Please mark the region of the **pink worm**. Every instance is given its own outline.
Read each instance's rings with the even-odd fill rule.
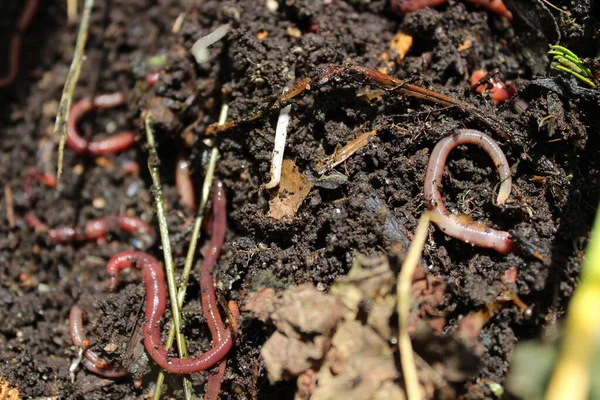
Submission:
[[[43,172],[34,167],[27,169],[24,175],[23,185],[25,194],[31,192],[31,185],[33,181],[37,181],[41,183],[47,187],[55,187],[57,183],[57,178],[53,173],[47,172]]]
[[[399,14],[404,14],[416,11],[428,7],[433,7],[447,2],[447,0],[390,0],[390,4],[393,11]],[[512,19],[512,13],[507,9],[502,0],[467,0],[470,2],[486,8],[491,11],[495,12],[500,15],[509,19]]]
[[[222,341],[228,331],[226,329],[223,321],[219,312],[216,298],[214,290],[214,280],[212,276],[212,272],[220,255],[225,238],[226,232],[226,197],[223,185],[219,180],[215,180],[212,199],[213,207],[213,216],[210,242],[201,267],[200,280],[202,308],[203,314],[207,322],[214,343]],[[208,375],[208,381],[205,396],[205,400],[216,400],[220,391],[222,380],[224,376],[226,368],[226,356],[219,362],[217,373]],[[239,319],[239,310],[234,302],[230,302],[229,306],[236,324]]]
[[[190,171],[189,160],[182,157],[178,157],[176,164],[175,179],[177,192],[179,196],[180,203],[186,211],[191,211],[196,210],[194,188]]]
[[[163,270],[159,262],[153,257],[143,252],[131,251],[126,251],[117,254],[110,259],[107,265],[107,272],[109,276],[109,284],[111,291],[117,287],[119,271],[129,268],[137,268],[142,270],[142,279],[146,288],[146,297],[145,320],[143,327],[144,344],[150,355],[157,364],[167,371],[176,374],[188,374],[205,370],[213,366],[224,358],[233,345],[233,326],[226,330],[221,341],[217,342],[212,348],[196,359],[185,359],[170,357],[161,342],[160,321],[164,314],[166,303],[166,293]],[[214,292],[214,286],[208,289]]]
[[[122,132],[102,140],[88,141],[80,135],[77,127],[79,119],[85,114],[97,108],[105,109],[115,107],[124,103],[125,99],[122,93],[118,92],[117,93],[101,95],[91,98],[87,97],[79,101],[71,108],[67,125],[68,130],[67,145],[78,154],[94,156],[100,156],[124,151],[135,144],[135,137],[133,132]]]
[[[0,79],[0,88],[10,85],[17,77],[19,69],[20,56],[22,40],[22,36],[31,24],[39,5],[39,0],[28,0],[22,13],[17,23],[17,32],[12,36],[9,54],[9,70],[6,76]]]
[[[130,233],[141,232],[151,234],[152,228],[138,218],[126,216],[117,216],[115,217],[106,217],[93,220],[86,223],[83,234],[74,228],[67,227],[51,229],[48,234],[51,241],[56,244],[71,242],[75,242],[90,241],[103,238],[112,230],[117,229]]]
[[[466,144],[472,144],[480,146],[492,159],[500,176],[501,183],[497,199],[497,204],[503,204],[509,196],[511,189],[511,174],[508,162],[500,147],[493,139],[479,131],[468,129],[461,129],[454,134],[443,139],[437,144],[431,154],[426,173],[424,186],[425,204],[432,213],[431,219],[443,232],[452,237],[476,246],[493,249],[504,255],[516,250],[508,232],[491,229],[482,224],[472,221],[467,215],[456,215],[448,213],[441,196],[440,189],[445,164],[450,151],[459,145]]]
[[[89,371],[108,378],[116,378],[124,376],[128,374],[126,369],[112,366],[108,361],[96,353],[89,349],[90,344],[88,339],[85,336],[83,326],[83,313],[80,307],[75,305],[71,308],[69,317],[70,327],[70,334],[73,345],[84,348],[84,355],[86,359],[83,362],[84,367]]]

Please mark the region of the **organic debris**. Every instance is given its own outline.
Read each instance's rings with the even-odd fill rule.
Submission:
[[[267,216],[278,220],[294,217],[300,206],[310,191],[313,185],[304,174],[302,174],[296,166],[293,160],[285,159],[282,165],[282,174],[280,182],[272,198],[269,203],[269,211]]]
[[[319,174],[322,174],[334,168],[349,158],[353,154],[367,146],[369,138],[377,134],[376,129],[362,134],[348,143],[340,149],[336,149],[333,154],[325,158],[325,160],[317,162],[313,169]]]
[[[10,387],[8,381],[0,376],[0,400],[20,400],[21,398],[19,390],[15,388]]]
[[[398,62],[402,61],[411,48],[413,44],[413,37],[407,33],[401,32],[397,32],[394,36],[390,43],[390,48],[394,50],[397,54],[395,61]]]
[[[267,341],[261,351],[270,381],[276,382],[296,376],[298,387],[295,399],[327,399],[338,398],[357,399],[404,398],[404,392],[398,384],[400,373],[396,365],[394,347],[389,347],[395,335],[391,321],[396,309],[396,285],[397,273],[392,270],[387,257],[368,257],[357,253],[351,271],[336,281],[329,294],[323,294],[311,285],[298,286],[279,293],[270,288],[264,288],[253,294],[248,301],[245,308],[255,314],[260,320],[274,324],[277,330]],[[443,304],[443,284],[420,269],[412,288],[413,294],[418,303],[411,316],[416,321],[425,321],[426,309],[431,311],[434,304],[439,305]]]

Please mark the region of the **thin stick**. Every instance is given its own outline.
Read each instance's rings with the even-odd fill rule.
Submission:
[[[430,218],[428,212],[424,212],[420,219],[411,244],[399,274],[397,286],[397,310],[399,318],[399,351],[401,365],[406,387],[408,400],[421,400],[422,394],[417,374],[413,350],[408,331],[408,320],[410,311],[411,289],[415,270],[418,264],[427,234],[427,230]]]
[[[569,16],[572,14],[568,11],[562,9],[554,5],[547,0],[541,0],[550,7],[556,10]]]
[[[210,191],[212,186],[216,164],[219,154],[217,147],[213,147],[211,153],[207,169],[202,188],[201,198],[193,228],[189,246],[181,278],[177,301],[180,307],[182,307],[186,294],[187,286],[193,263],[198,241],[200,237],[204,214],[210,195]],[[165,376],[164,371],[160,371],[156,382],[153,400],[160,400],[162,388]],[[172,346],[175,334],[174,324],[171,323],[165,346],[168,350]],[[225,123],[227,116],[228,107],[225,103],[222,107],[219,124]]]
[[[78,7],[77,4],[77,0],[67,0],[67,20],[69,25],[70,25],[75,23],[77,18],[77,11]]]
[[[54,131],[61,134],[58,154],[57,171],[57,181],[60,181],[63,167],[64,149],[67,137],[67,123],[72,102],[75,88],[79,78],[84,57],[84,50],[88,35],[90,14],[94,4],[94,0],[86,0],[78,33],[73,60],[63,89],[55,124]]]
[[[145,127],[147,139],[149,155],[148,160],[148,168],[152,178],[153,184],[153,192],[156,211],[163,250],[164,263],[174,328],[177,341],[179,357],[184,358],[188,357],[184,336],[181,332],[181,316],[179,303],[177,300],[177,288],[176,284],[174,264],[171,250],[169,232],[167,223],[159,169],[160,161],[157,152],[155,139],[153,129],[153,119],[151,113],[147,112],[145,116]],[[184,390],[186,400],[193,400],[193,394],[191,382],[187,377],[184,380]]]

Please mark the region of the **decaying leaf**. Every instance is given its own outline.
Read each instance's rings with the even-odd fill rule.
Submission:
[[[311,285],[303,285],[297,287],[293,287],[282,293],[277,294],[271,289],[264,289],[252,295],[246,304],[245,309],[253,312],[262,319],[271,321],[277,327],[277,332],[269,338],[261,350],[261,354],[267,366],[269,378],[272,382],[277,382],[286,377],[297,376],[307,370],[324,357],[325,353],[329,346],[331,333],[338,323],[343,313],[343,303],[334,297],[323,294]]]
[[[7,380],[1,377],[0,378],[0,400],[19,400],[21,399],[20,392],[17,388],[11,388]]]
[[[279,220],[293,217],[308,194],[314,185],[301,173],[292,160],[286,158],[282,165],[282,173],[281,180],[274,195],[269,203],[269,211],[267,216],[274,219]]]
[[[390,267],[386,256],[370,258],[358,253],[355,258],[351,269],[347,275],[339,278],[331,288],[331,292],[341,298],[346,307],[346,320],[356,319],[361,304],[370,304],[367,322],[384,337],[391,337],[391,329],[389,319],[395,310],[395,293],[393,289],[396,283],[396,277]]]
[[[261,352],[271,383],[297,376],[297,389],[295,400],[325,400],[329,399],[364,400],[405,399],[405,395],[398,383],[400,375],[396,362],[396,349],[389,344],[395,337],[391,321],[396,305],[396,272],[390,266],[388,256],[370,257],[358,253],[347,276],[340,277],[332,287],[330,294],[324,294],[309,284],[291,288],[277,294],[273,289],[265,288],[251,295],[244,309],[254,312],[259,319],[274,324],[277,330],[266,342]],[[412,288],[416,306],[413,313],[415,321],[428,321],[436,306],[444,302],[444,286],[437,280],[419,269]]]
[[[308,177],[313,184],[318,187],[331,190],[339,188],[341,185],[345,184],[348,180],[348,176],[345,175],[336,171],[332,171],[330,174],[322,176],[318,178],[312,177]]]
[[[346,321],[339,325],[332,340],[331,347],[318,374],[318,385],[311,399],[316,400],[342,399],[351,400],[357,400],[383,398],[382,390],[389,394],[396,393],[395,399],[404,399],[403,391],[394,382],[399,376],[392,352],[387,342],[369,326],[362,325],[359,321]]]

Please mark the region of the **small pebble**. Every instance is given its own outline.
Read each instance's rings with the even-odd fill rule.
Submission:
[[[73,172],[75,175],[80,176],[83,174],[84,169],[83,164],[76,164],[73,168]]]
[[[104,209],[106,205],[106,200],[103,198],[94,198],[92,202],[93,207],[97,209]]]

